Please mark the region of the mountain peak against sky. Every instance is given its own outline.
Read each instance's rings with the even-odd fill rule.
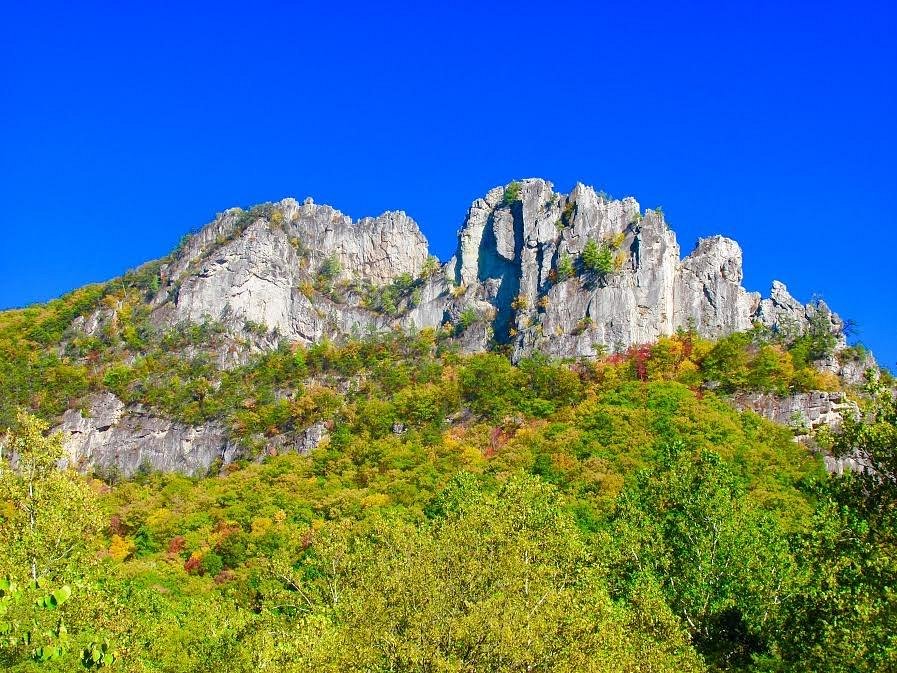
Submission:
[[[841,320],[823,304],[801,305],[777,282],[769,299],[743,289],[742,250],[734,240],[717,235],[701,239],[685,258],[660,209],[645,210],[631,197],[618,200],[579,182],[568,195],[556,192],[550,182],[532,177],[494,188],[470,205],[457,236],[454,255],[442,265],[430,253],[429,244],[416,222],[400,210],[354,220],[331,206],[289,198],[251,208],[227,210],[186,240],[158,270],[158,289],[152,297],[153,321],[160,326],[208,322],[220,324],[234,334],[250,337],[261,330],[304,343],[388,329],[455,328],[464,350],[479,351],[494,343],[507,346],[515,359],[539,351],[559,357],[592,356],[650,342],[679,330],[694,328],[707,337],[716,337],[762,324],[771,329],[804,330],[819,309],[829,315],[832,330],[843,340]],[[231,352],[240,361],[246,353]],[[103,319],[91,323],[101,330]]]
[[[358,215],[402,208],[419,223],[436,254],[447,258],[454,249],[461,205],[512,176],[545,175],[566,191],[579,179],[616,195],[634,192],[645,206],[663,205],[684,244],[718,232],[738,240],[745,252],[745,285],[763,290],[778,276],[798,297],[822,296],[860,324],[860,337],[892,364],[897,360],[893,315],[897,315],[897,297],[885,289],[897,284],[890,251],[897,248],[897,212],[892,206],[897,132],[890,120],[897,92],[891,31],[895,19],[893,3],[815,6],[810,21],[804,4],[686,7],[651,2],[633,7],[574,3],[557,12],[564,32],[552,49],[539,48],[550,31],[543,9],[523,2],[513,9],[482,5],[453,11],[440,7],[353,9],[362,20],[349,22],[334,8],[298,6],[263,12],[235,6],[224,12],[198,6],[146,9],[17,5],[9,11],[8,26],[41,26],[40,31],[7,31],[0,52],[6,67],[4,95],[16,103],[2,106],[0,165],[6,244],[0,254],[0,306],[22,306],[110,276],[166,252],[184,231],[228,203],[252,204],[299,192]],[[485,26],[502,27],[501,50],[476,31]],[[245,35],[266,35],[265,50],[245,50]],[[874,226],[875,245],[858,240]]]
[[[782,423],[799,411],[811,423],[835,423],[845,405],[843,390],[858,385],[875,361],[866,350],[846,347],[843,321],[819,300],[802,305],[777,281],[766,298],[743,287],[742,251],[736,240],[720,235],[705,236],[685,257],[661,209],[643,209],[634,198],[615,199],[579,181],[566,195],[538,177],[491,188],[467,207],[451,257],[443,263],[431,255],[426,237],[413,219],[398,209],[354,220],[332,206],[289,198],[244,209],[231,207],[188,236],[168,255],[102,285],[83,287],[39,309],[1,313],[0,335],[10,375],[0,382],[0,419],[23,403],[61,421],[68,458],[81,469],[110,468],[131,475],[144,464],[156,470],[204,473],[218,460],[228,463],[262,449],[308,451],[329,432],[330,410],[309,415],[291,407],[302,423],[272,419],[262,438],[250,431],[239,410],[258,404],[248,389],[234,398],[236,381],[253,384],[256,376],[290,377],[342,348],[349,359],[361,349],[412,348],[467,362],[464,354],[502,353],[522,368],[572,366],[571,376],[602,379],[611,370],[638,378],[675,378],[692,385],[691,395],[722,386],[725,393],[773,391],[785,397],[732,398],[732,403],[756,409]],[[264,404],[288,408],[289,389],[279,387]],[[313,398],[319,382],[310,379],[300,386]],[[346,376],[356,366],[347,361],[336,368]]]
[[[81,3],[5,3],[0,33],[0,197],[4,237],[0,265],[0,670],[254,671],[601,671],[874,673],[895,668],[897,597],[897,297],[897,123],[897,2],[777,2],[344,3],[271,2]]]

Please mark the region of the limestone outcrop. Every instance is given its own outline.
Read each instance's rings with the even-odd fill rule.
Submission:
[[[557,193],[547,180],[529,179],[494,189],[472,203],[459,231],[457,254],[439,270],[429,256],[427,242],[416,223],[402,211],[354,221],[331,207],[288,199],[252,211],[228,210],[187,240],[172,262],[162,269],[163,288],[154,299],[154,320],[161,325],[206,321],[221,322],[237,334],[260,326],[277,337],[304,342],[394,328],[437,328],[455,323],[465,309],[472,309],[486,328],[460,339],[465,349],[481,350],[492,341],[509,344],[515,358],[537,351],[563,357],[586,356],[647,342],[690,325],[711,338],[747,328],[756,322],[787,331],[803,330],[819,307],[799,304],[777,280],[768,299],[743,289],[742,252],[736,241],[716,235],[702,240],[683,260],[676,237],[659,210],[644,212],[631,196],[618,201],[578,183],[568,195]],[[366,294],[403,278],[415,280],[415,291],[393,310],[385,312],[368,303]],[[598,272],[583,267],[582,256],[588,245],[598,245],[611,260],[611,268]],[[831,313],[836,332],[844,325]]]
[[[80,468],[89,467],[98,472],[113,472],[129,477],[141,469],[148,469],[189,474],[205,474],[215,462],[229,463],[237,456],[238,447],[228,440],[225,429],[217,424],[190,426],[159,417],[137,406],[129,408],[112,393],[92,395],[87,401],[86,414],[76,408],[65,411],[60,428],[66,438],[67,464]]]

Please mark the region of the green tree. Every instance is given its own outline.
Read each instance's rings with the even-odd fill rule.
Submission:
[[[584,268],[589,271],[603,275],[610,274],[613,270],[613,253],[609,247],[605,245],[600,245],[593,240],[589,240],[584,247],[581,254],[581,258]]]
[[[620,584],[618,590],[625,594],[627,585],[646,573],[658,581],[673,611],[685,621],[695,646],[711,661],[723,667],[748,664],[753,656],[766,651],[780,615],[776,612],[790,580],[792,560],[785,539],[774,520],[757,510],[745,494],[734,475],[716,454],[705,452],[695,456],[679,444],[669,444],[658,468],[643,471],[621,496],[610,530],[611,540],[607,556]]]
[[[779,632],[777,651],[790,670],[802,673],[868,673],[897,670],[897,568],[897,511],[892,505],[879,507],[866,499],[865,480],[851,473],[822,485],[816,493],[817,503],[816,512],[809,531],[795,541],[795,558],[800,560],[798,581],[783,603],[784,620]]]
[[[537,353],[518,362],[519,371],[525,376],[526,386],[523,392],[524,402],[521,407],[534,415],[547,415],[558,407],[569,406],[579,401],[582,396],[582,385],[578,375],[563,363],[553,361],[543,354]],[[532,413],[535,408],[542,409],[544,413]]]
[[[91,605],[83,603],[71,612],[72,587],[66,581],[78,580],[83,586],[94,557],[89,544],[100,528],[100,512],[93,493],[82,478],[57,466],[63,455],[61,434],[46,435],[47,424],[24,412],[19,412],[15,429],[7,432],[0,451],[0,578],[0,659],[9,664],[29,659],[44,662],[62,660],[68,654],[70,663],[75,654],[65,620],[70,618],[79,626],[90,626]]]
[[[748,351],[750,343],[750,336],[745,333],[735,333],[719,339],[701,363],[701,368],[706,380],[718,383],[725,392],[731,392],[747,388],[750,374],[750,357]]]
[[[42,578],[56,579],[81,566],[90,557],[88,542],[100,528],[101,518],[94,494],[82,478],[67,470],[58,469],[57,465],[63,457],[62,438],[60,433],[45,435],[48,427],[46,423],[27,413],[19,412],[17,419],[17,427],[6,434],[0,460],[0,501],[8,504],[0,528],[0,573],[9,573],[18,576],[25,574],[33,581]]]
[[[561,281],[567,280],[575,275],[575,269],[573,261],[570,255],[565,253],[559,257],[557,269],[558,276],[558,280]]]
[[[521,396],[521,378],[519,370],[511,365],[507,358],[500,355],[488,353],[475,355],[469,359],[459,375],[462,396],[474,412],[497,421],[517,409]]]
[[[816,494],[817,508],[810,531],[798,539],[796,557],[802,560],[799,585],[785,604],[787,618],[780,640],[781,657],[796,670],[840,673],[897,670],[897,541],[897,403],[893,391],[873,375],[867,383],[863,416],[847,416],[841,429],[834,437],[835,455],[857,457],[867,466],[864,471],[833,478],[819,487]]]
[[[791,345],[789,349],[792,355],[796,368],[805,367],[815,361],[823,359],[832,355],[837,344],[837,337],[833,329],[831,318],[831,312],[823,302],[817,301],[806,329]]]
[[[503,199],[504,205],[508,206],[519,200],[519,196],[521,187],[521,183],[517,181],[512,181],[506,188],[504,192]]]
[[[750,363],[746,380],[747,388],[772,392],[782,395],[787,394],[794,375],[794,368],[790,354],[776,345],[762,345]]]
[[[639,582],[632,607],[613,603],[599,574],[589,564],[588,548],[553,488],[534,478],[513,477],[496,496],[483,491],[466,475],[454,480],[434,511],[439,513],[424,527],[383,520],[363,534],[344,525],[327,530],[315,540],[286,580],[296,600],[322,606],[302,621],[300,629],[313,627],[318,635],[299,656],[304,671],[312,664],[324,671],[393,670],[411,672],[438,671],[546,671],[597,673],[615,671],[700,671],[703,665],[687,644],[684,632],[651,582]]]
[[[834,450],[838,456],[856,456],[870,468],[856,477],[864,484],[863,499],[876,509],[884,509],[897,505],[897,397],[889,386],[884,383],[880,375],[870,373],[865,389],[864,416],[848,415],[835,437]]]

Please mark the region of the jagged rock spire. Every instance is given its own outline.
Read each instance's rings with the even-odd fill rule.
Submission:
[[[769,300],[742,288],[742,251],[735,241],[719,236],[702,239],[688,256],[681,259],[679,244],[660,211],[643,211],[634,198],[614,199],[580,183],[568,194],[557,193],[550,182],[535,177],[495,188],[471,204],[458,235],[457,255],[439,272],[419,281],[414,300],[388,316],[369,307],[358,288],[388,285],[401,277],[420,277],[428,261],[428,243],[415,222],[402,211],[354,221],[329,206],[287,199],[249,212],[229,210],[192,237],[164,272],[167,287],[156,301],[155,318],[161,322],[216,320],[237,331],[245,324],[262,324],[285,338],[308,342],[352,333],[400,327],[440,327],[470,308],[487,328],[462,341],[465,349],[486,349],[490,340],[510,344],[515,358],[537,350],[563,357],[585,356],[650,341],[691,325],[704,335],[717,336],[749,328],[756,320],[773,327],[784,322],[801,330],[817,308],[796,303],[781,284],[774,284]],[[311,290],[325,267],[334,283],[348,289],[340,298]],[[582,267],[587,247],[600,248],[606,266],[599,272]]]

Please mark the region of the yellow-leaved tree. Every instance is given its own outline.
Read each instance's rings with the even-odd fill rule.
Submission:
[[[111,661],[112,655],[107,645],[92,643],[86,648],[92,651],[86,659],[81,649],[74,646],[67,624],[90,624],[87,602],[77,600],[78,591],[87,592],[83,581],[94,557],[88,544],[100,528],[100,509],[86,480],[57,466],[63,456],[62,437],[57,433],[47,434],[48,425],[32,415],[20,411],[14,429],[9,430],[0,444],[0,663],[10,670],[26,661],[53,662],[60,665],[80,659],[95,664]]]

